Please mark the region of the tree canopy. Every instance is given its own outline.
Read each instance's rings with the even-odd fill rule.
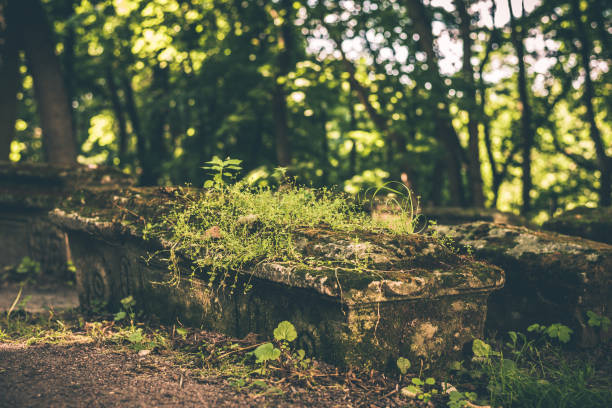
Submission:
[[[142,185],[191,183],[200,186],[208,176],[200,167],[213,156],[242,159],[243,175],[258,183],[269,183],[274,167],[283,166],[303,184],[336,185],[351,194],[389,180],[401,180],[419,196],[423,205],[487,206],[516,211],[540,221],[559,211],[582,205],[610,206],[612,177],[611,64],[612,5],[602,0],[377,0],[248,0],[0,0],[0,159],[112,165],[138,177]]]

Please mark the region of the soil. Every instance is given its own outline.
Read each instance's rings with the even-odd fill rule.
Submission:
[[[19,299],[23,302],[13,311],[12,318],[28,322],[38,344],[28,344],[27,339],[0,341],[0,408],[41,407],[258,407],[272,406],[293,407],[315,406],[320,407],[392,407],[407,406],[434,407],[433,403],[425,403],[400,397],[397,387],[383,378],[372,381],[347,373],[339,374],[336,368],[321,362],[316,362],[317,372],[322,378],[309,387],[300,381],[287,381],[280,376],[270,376],[267,388],[257,388],[251,384],[240,387],[233,386],[236,377],[222,371],[204,372],[179,359],[174,351],[154,349],[146,355],[141,355],[134,349],[102,340],[96,341],[78,326],[76,314],[71,310],[79,303],[74,286],[38,283],[25,286]],[[178,348],[197,351],[197,345],[210,344],[213,349],[228,344],[244,342],[248,347],[255,339],[236,340],[217,333],[190,329],[187,337],[172,340]],[[53,310],[53,319],[63,321],[71,334],[66,337],[47,337],[34,326],[40,322],[35,316],[46,322],[49,318],[49,310]],[[11,307],[20,290],[19,284],[0,281],[0,312],[3,316]],[[104,330],[114,330],[113,324],[106,321]]]
[[[23,301],[23,305],[17,309],[25,310],[30,313],[42,313],[52,309],[57,311],[77,308],[79,304],[78,296],[75,285],[63,285],[52,283],[44,285],[39,283],[35,285],[25,285],[20,295],[19,293],[21,286],[17,283],[0,282],[0,311],[9,310],[16,298],[19,296],[18,303]]]
[[[255,390],[236,389],[225,378],[212,376],[204,378],[170,363],[160,355],[139,356],[135,351],[120,351],[109,347],[92,344],[77,344],[63,345],[49,344],[33,346],[0,343],[0,407],[12,408],[23,407],[255,407],[272,406],[295,407],[311,406],[324,407],[365,407],[406,406],[408,401],[391,396],[359,394],[350,393],[340,387],[323,387],[319,390],[292,389],[281,395],[265,395]]]

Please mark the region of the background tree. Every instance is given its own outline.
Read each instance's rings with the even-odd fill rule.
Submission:
[[[25,21],[39,37],[42,29],[52,30],[56,41],[34,42],[29,46],[47,49],[45,71],[64,78],[53,83],[61,88],[42,103],[39,76],[29,53],[16,53],[8,39],[10,25],[1,31],[0,68],[6,71],[0,99],[5,107],[0,114],[3,155],[15,160],[43,160],[43,139],[51,135],[45,114],[62,105],[61,135],[66,141],[73,128],[80,163],[114,165],[140,178],[141,184],[201,184],[207,176],[199,167],[214,155],[243,159],[244,175],[254,183],[274,183],[273,168],[286,165],[299,182],[316,186],[335,185],[353,194],[389,180],[401,181],[416,191],[422,205],[485,206],[523,213],[539,222],[556,212],[579,205],[609,205],[611,141],[609,48],[610,8],[604,1],[544,0],[535,7],[521,8],[521,1],[455,0],[433,3],[425,0],[285,1],[233,1],[190,2],[175,0],[27,0],[41,12]],[[27,51],[25,34],[17,36],[17,48]]]

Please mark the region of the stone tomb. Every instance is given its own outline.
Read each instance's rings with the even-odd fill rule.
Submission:
[[[608,243],[612,245],[612,207],[605,207],[593,208],[581,207],[566,212],[550,219],[541,226],[545,230],[554,231],[563,234],[582,237],[590,240]]]
[[[338,264],[347,259],[370,259],[369,267],[359,270],[354,268],[313,266],[286,261],[265,260],[238,275],[238,285],[234,292],[207,286],[206,276],[184,277],[170,285],[167,263],[150,256],[156,251],[168,249],[173,243],[143,239],[142,225],[161,216],[177,202],[168,189],[131,189],[112,192],[91,193],[54,211],[51,218],[68,234],[70,248],[77,271],[77,285],[82,306],[89,307],[106,305],[110,311],[118,311],[122,297],[133,295],[139,308],[167,322],[200,326],[240,337],[252,332],[267,336],[283,319],[292,322],[298,331],[298,344],[310,354],[338,365],[357,365],[364,367],[389,368],[399,356],[411,359],[414,364],[423,361],[426,367],[440,367],[451,358],[456,358],[467,342],[482,337],[489,293],[503,286],[504,276],[502,269],[452,253],[432,238],[421,235],[392,235],[379,232],[342,233],[323,228],[297,229],[295,233],[296,248],[308,256]],[[243,289],[245,284],[253,286],[248,292]],[[113,202],[120,203],[121,212]]]
[[[48,221],[48,212],[53,208],[72,191],[85,186],[93,185],[101,187],[110,186],[124,186],[132,184],[131,178],[114,169],[82,166],[68,167],[36,163],[20,163],[0,162],[0,269],[17,267],[25,256],[40,262],[43,274],[62,279],[69,278],[71,274],[67,265],[68,258],[65,234]]]
[[[483,222],[477,222],[459,225],[434,227],[439,233],[453,237],[458,245],[471,248],[475,257],[503,268],[506,273],[506,286],[490,298],[487,327],[503,334],[510,330],[524,330],[533,323],[545,324],[562,323],[573,328],[575,333],[574,337],[580,345],[589,346],[612,339],[612,329],[605,331],[588,325],[587,311],[591,311],[612,319],[612,246],[602,243],[551,232],[543,232],[521,227]]]

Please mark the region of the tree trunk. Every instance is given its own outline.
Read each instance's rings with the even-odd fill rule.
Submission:
[[[319,116],[318,121],[320,126],[321,132],[321,163],[320,167],[323,172],[321,179],[322,185],[327,185],[329,181],[329,172],[330,168],[329,155],[329,144],[327,136],[327,130],[326,126],[328,121],[328,118],[326,110],[326,105],[322,105],[322,110]]]
[[[273,97],[273,113],[275,125],[275,135],[277,163],[281,167],[288,167],[291,162],[291,157],[289,144],[287,110],[286,96],[282,85],[277,83],[274,90]]]
[[[285,87],[286,75],[291,71],[293,47],[294,47],[293,30],[291,18],[292,9],[291,2],[287,0],[283,0],[280,5],[286,12],[278,37],[278,74],[276,74],[273,95],[273,113],[275,124],[277,161],[279,166],[284,167],[288,167],[291,163],[291,156],[289,138],[287,106]]]
[[[146,155],[147,149],[146,140],[142,132],[138,111],[136,105],[135,98],[131,81],[127,75],[121,75],[121,83],[125,96],[125,104],[128,116],[132,127],[132,131],[136,136],[136,144],[138,161],[141,168],[142,169],[146,160]]]
[[[453,126],[445,95],[443,81],[438,69],[438,62],[434,47],[434,41],[430,19],[424,4],[419,0],[407,0],[407,9],[415,30],[419,36],[418,42],[422,50],[427,56],[428,67],[432,80],[432,94],[445,106],[441,109],[436,107],[433,113],[435,125],[436,137],[446,150],[447,173],[449,178],[449,185],[452,201],[457,205],[465,206],[465,195],[462,176],[462,164],[465,155],[457,134]]]
[[[518,88],[520,104],[519,108],[521,112],[521,130],[520,128],[522,151],[523,155],[522,160],[522,215],[527,215],[531,210],[531,204],[530,193],[532,189],[531,162],[531,153],[534,141],[531,116],[532,116],[531,108],[529,102],[524,55],[524,45],[523,43],[525,35],[523,27],[517,24],[513,14],[510,0],[508,0],[508,5],[510,12],[511,36],[511,40],[517,56],[518,62]]]
[[[141,185],[156,185],[162,175],[162,163],[167,159],[168,153],[165,142],[165,128],[169,111],[169,105],[166,95],[169,95],[169,76],[168,69],[156,65],[153,69],[153,75],[150,93],[154,96],[151,102],[150,116],[147,125],[148,148],[144,155],[144,159],[141,163],[142,171],[140,182]]]
[[[356,175],[357,161],[357,156],[356,143],[355,139],[351,138],[351,149],[349,155],[349,175],[347,178],[349,179]],[[354,106],[354,98],[351,89],[349,99],[349,116],[350,114],[349,132],[357,130],[357,121],[356,114]]]
[[[17,102],[16,95],[19,88],[20,81],[19,68],[19,56],[17,40],[14,30],[11,26],[7,26],[5,31],[0,31],[0,39],[4,41],[0,45],[0,161],[9,159],[10,149],[11,143],[15,135],[15,124],[17,117]]]
[[[476,207],[484,207],[483,183],[482,179],[479,146],[478,116],[474,76],[474,70],[471,62],[472,54],[472,42],[470,36],[471,31],[470,24],[470,17],[464,0],[455,0],[455,4],[460,18],[459,28],[463,45],[462,71],[465,84],[464,88],[465,92],[466,109],[468,114],[469,153],[468,164],[470,189],[471,191],[471,204]]]
[[[118,154],[121,166],[125,166],[126,164],[127,143],[128,139],[126,119],[124,114],[117,87],[114,77],[112,67],[108,66],[106,70],[106,79],[112,107],[118,124],[119,138],[119,150]]]
[[[9,2],[8,15],[8,24],[14,24],[20,31],[29,66],[34,82],[34,87],[43,135],[44,146],[47,162],[72,165],[76,162],[77,150],[72,125],[71,108],[58,57],[56,56],[52,28],[46,16],[40,0],[22,0]]]
[[[591,53],[591,46],[586,29],[583,23],[579,3],[577,0],[572,0],[572,11],[574,22],[576,25],[578,37],[581,44],[580,51],[582,64],[584,71],[584,90],[582,95],[583,103],[587,109],[586,118],[590,128],[590,137],[594,143],[597,157],[597,163],[601,174],[600,179],[599,200],[600,206],[605,207],[611,206],[612,168],[612,158],[607,156],[604,142],[596,122],[593,101],[595,94],[593,83],[591,77],[590,59]]]

